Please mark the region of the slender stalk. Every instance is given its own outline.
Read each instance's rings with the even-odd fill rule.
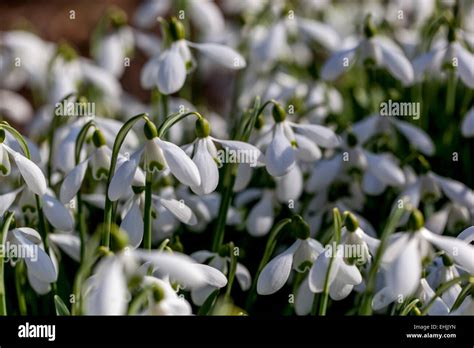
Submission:
[[[20,315],[24,316],[27,315],[27,308],[26,299],[23,291],[24,283],[25,283],[24,274],[25,268],[23,259],[19,262],[18,262],[15,268],[15,285],[17,296],[20,314]]]
[[[411,302],[401,311],[400,316],[407,316],[417,305],[420,301],[419,299],[416,299]]]
[[[448,74],[447,92],[446,95],[446,116],[450,116],[448,117],[454,116],[453,114],[455,105],[456,91],[456,85],[457,79],[455,73],[451,69]]]
[[[229,255],[231,260],[230,265],[228,277],[228,282],[225,295],[227,299],[228,298],[229,298],[231,293],[233,282],[234,282],[237,265],[237,257],[234,252],[234,244],[235,243],[231,242],[228,244],[229,250]]]
[[[113,146],[111,160],[107,182],[106,193],[105,198],[104,221],[104,228],[102,237],[102,241],[101,245],[108,249],[110,245],[110,238],[112,219],[112,213],[113,205],[108,195],[108,192],[115,170],[119,152],[127,134],[132,128],[137,121],[144,119],[148,119],[148,115],[146,113],[142,113],[133,117],[126,122],[122,127],[118,133]]]
[[[3,252],[0,252],[0,316],[4,316],[7,315],[6,301],[6,297],[4,281],[4,264],[5,266],[4,257],[5,248],[2,248]],[[4,238],[8,232],[11,223],[13,219],[14,213],[9,211],[4,216],[4,223],[0,232],[0,245],[3,245]]]
[[[372,312],[372,299],[374,295],[375,287],[375,283],[376,275],[381,263],[383,254],[385,251],[386,245],[390,236],[395,230],[405,210],[404,208],[399,208],[398,205],[392,210],[387,223],[381,235],[379,247],[378,248],[371,268],[368,275],[366,290],[365,295],[362,301],[359,314],[364,315],[370,315]]]
[[[321,296],[319,304],[319,309],[318,314],[322,316],[326,315],[329,294],[330,280],[329,282],[333,263],[336,256],[337,250],[332,250],[331,256],[329,262],[325,279],[324,287]],[[340,212],[337,208],[333,208],[333,223],[334,233],[333,238],[336,243],[336,247],[340,243],[341,233],[342,224]]]
[[[249,292],[248,297],[246,303],[246,307],[247,311],[251,308],[256,298],[256,294],[257,282],[260,274],[264,267],[268,263],[273,252],[276,247],[278,238],[280,233],[286,225],[291,222],[291,218],[287,218],[280,221],[274,226],[270,232],[269,236],[264,253],[259,265],[255,276],[253,279],[252,286]]]
[[[474,276],[473,276],[469,274],[466,274],[461,276],[454,278],[447,282],[441,285],[435,292],[435,294],[427,304],[421,312],[421,315],[427,315],[427,314],[437,298],[440,297],[446,291],[451,287],[463,281],[467,281],[471,284],[473,284],[474,282]]]
[[[81,264],[84,260],[85,254],[86,232],[86,229],[83,208],[81,191],[80,188],[76,196],[77,196],[77,218],[78,228],[80,237],[81,247],[80,245]],[[78,135],[76,140],[75,147],[75,164],[78,165],[82,159],[80,157],[83,145],[85,141],[88,132],[90,128],[95,126],[93,121],[89,121],[83,126]]]
[[[152,219],[151,215],[152,207],[152,174],[147,168],[146,172],[145,195],[144,218],[144,230],[143,247],[147,250],[151,250],[151,225]]]

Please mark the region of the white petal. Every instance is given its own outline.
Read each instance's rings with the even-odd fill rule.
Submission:
[[[261,295],[270,295],[281,289],[285,284],[291,272],[293,260],[293,254],[299,245],[299,239],[289,249],[277,256],[266,265],[261,272],[257,281],[257,293]]]
[[[277,184],[276,191],[276,195],[278,199],[281,203],[287,203],[291,200],[298,200],[302,193],[303,189],[303,175],[298,165],[295,165],[292,170],[285,175],[281,177],[276,178]]]
[[[292,123],[292,127],[322,147],[331,148],[337,147],[340,143],[338,136],[330,129],[326,127],[318,125],[312,124],[300,124]]]
[[[201,178],[198,169],[195,164],[186,154],[181,148],[171,142],[163,141],[157,138],[156,140],[163,151],[166,160],[168,165],[171,172],[179,181],[185,185],[190,186],[199,186],[201,183]]]
[[[160,66],[160,58],[158,57],[156,58],[151,58],[143,67],[140,74],[140,82],[141,86],[145,89],[151,89],[155,86],[158,79],[158,73]]]
[[[469,208],[474,206],[474,193],[471,189],[460,182],[449,178],[445,178],[434,174],[434,178],[441,187],[446,196],[453,201],[462,205]]]
[[[236,271],[235,275],[240,287],[243,291],[245,291],[249,290],[252,282],[252,279],[250,273],[246,267],[243,264],[237,263]]]
[[[393,124],[397,127],[399,131],[403,134],[414,148],[425,154],[429,156],[434,155],[435,147],[431,139],[428,134],[421,129],[413,125],[406,121],[394,120]]]
[[[13,191],[0,195],[0,216],[3,216],[4,214],[10,207],[12,205],[18,194],[20,192],[24,189],[21,187]]]
[[[136,151],[130,158],[130,160],[126,161],[118,167],[113,176],[108,190],[108,196],[111,201],[115,201],[123,197],[127,192],[129,190],[138,167],[139,162],[142,151]]]
[[[422,231],[424,237],[433,244],[437,247],[445,251],[449,256],[453,258],[456,263],[467,270],[470,274],[474,274],[474,247],[463,240],[451,237],[437,235],[423,228]]]
[[[205,276],[207,284],[211,286],[217,288],[221,288],[227,285],[227,279],[224,274],[217,269],[213,267],[207,265],[199,264],[195,263],[193,266],[199,269]]]
[[[337,155],[329,159],[323,159],[318,161],[311,175],[306,184],[306,190],[310,193],[315,193],[327,188],[330,185],[340,172],[340,170],[342,163],[342,155]]]
[[[159,198],[160,205],[161,204],[177,218],[182,222],[189,225],[193,225],[197,224],[197,219],[191,209],[181,201],[178,201],[174,199],[169,199]]]
[[[449,313],[449,309],[446,305],[442,300],[441,298],[437,297],[428,312],[429,315],[448,315]],[[435,295],[435,293],[424,278],[420,280],[420,282],[422,289],[424,292],[425,297],[422,301],[426,304],[431,301],[431,300]]]
[[[185,82],[186,78],[186,68],[185,63],[182,58],[178,51],[177,46],[172,46],[172,48],[166,51],[160,56],[159,67],[157,74],[158,79],[157,84],[159,89],[161,93],[166,94],[171,94],[176,92],[180,90],[183,86]]]
[[[330,254],[332,253],[329,248],[320,254],[316,259],[309,273],[309,286],[312,292],[317,293],[323,292],[327,274],[329,263],[331,258]],[[331,268],[328,282],[331,284],[337,275],[340,263],[339,259],[336,255]]]
[[[295,164],[295,158],[296,160],[295,152],[290,142],[286,137],[283,130],[283,123],[277,123],[274,128],[274,134],[273,138],[266,151],[265,158],[266,167],[268,172],[273,176],[282,176],[288,173],[292,168]]]
[[[310,314],[313,304],[315,294],[310,290],[308,277],[305,277],[304,281],[300,285],[296,294],[295,301],[295,310],[296,314],[300,316]]]
[[[296,152],[298,158],[304,161],[313,162],[319,160],[322,156],[321,150],[319,148],[314,142],[310,140],[306,137],[295,133],[295,138],[297,143],[297,147]]]
[[[418,249],[418,242],[416,237],[411,237],[405,245],[402,251],[389,267],[386,273],[386,285],[395,296],[403,296],[404,299],[412,294],[417,288],[420,280],[421,272],[421,258]]]
[[[101,261],[97,267],[93,283],[93,288],[89,294],[85,297],[86,313],[89,315],[124,315],[127,307],[127,285],[125,276],[122,265],[119,258],[113,256],[109,256],[101,260]]]
[[[368,165],[367,169],[379,180],[384,183],[388,185],[395,186],[399,186],[405,184],[405,177],[403,172],[389,155],[385,154],[373,154],[367,151],[363,151],[367,159]]]
[[[267,190],[263,195],[262,199],[254,206],[250,212],[246,223],[246,227],[250,235],[257,237],[265,235],[269,232],[272,227],[274,222],[273,201],[273,193]]]
[[[44,282],[51,283],[57,281],[57,272],[51,259],[45,251],[38,245],[32,242],[22,233],[22,229],[16,229],[11,231],[17,241],[25,247],[31,250],[35,253],[34,257],[25,257],[25,261],[28,268],[37,278]]]
[[[52,242],[60,248],[69,256],[73,259],[78,262],[80,261],[80,240],[78,236],[73,234],[65,233],[51,233],[47,236]]]
[[[139,203],[138,199],[136,199],[122,221],[120,227],[122,229],[127,233],[129,240],[130,245],[136,248],[140,245],[143,239],[144,228],[144,224],[142,215],[140,210]]]
[[[345,50],[339,51],[335,53],[326,61],[321,70],[321,76],[323,80],[332,81],[336,79],[342,72],[350,68],[354,61],[356,49],[354,48]]]
[[[338,33],[330,26],[326,24],[319,22],[315,20],[310,20],[302,18],[297,19],[298,26],[301,31],[307,35],[312,39],[319,43],[326,48],[330,50],[336,49],[340,43],[340,39]]]
[[[56,228],[62,231],[69,231],[73,230],[74,226],[74,222],[70,212],[66,209],[62,203],[55,198],[47,194],[43,196],[44,205],[43,203],[43,210],[45,215],[50,223]]]
[[[19,153],[15,153],[12,154],[14,158],[22,177],[29,188],[32,191],[36,194],[41,196],[45,194],[47,186],[46,184],[46,180],[41,170],[37,165],[27,158]]]
[[[454,53],[458,60],[458,72],[459,76],[464,83],[470,88],[474,88],[474,55],[467,50],[460,44],[457,42],[453,42],[452,46]]]
[[[346,283],[337,277],[336,277],[332,283],[331,284],[329,290],[329,294],[332,300],[337,301],[341,300],[347,297],[350,293],[354,287],[353,285],[349,284]]]
[[[65,204],[71,201],[80,189],[87,170],[88,160],[85,160],[77,165],[65,178],[61,186],[60,193],[60,198],[61,202]]]
[[[383,43],[378,39],[376,42],[382,50],[382,55],[383,65],[391,72],[393,76],[400,80],[404,85],[410,85],[414,80],[414,73],[413,68],[410,62],[403,54],[400,50],[396,50],[392,47]]]
[[[195,152],[193,157],[193,161],[196,165],[202,178],[200,186],[191,186],[191,188],[196,194],[201,195],[209,194],[215,190],[219,182],[219,172],[215,161],[208,151],[207,142],[211,140],[208,139],[199,139],[195,147]]]
[[[462,123],[462,133],[464,137],[474,137],[474,108],[471,108],[467,114],[466,115]]]
[[[229,69],[235,69],[233,70],[241,69],[246,67],[246,62],[244,57],[237,52],[231,48],[223,45],[211,43],[206,43],[200,44],[188,42],[188,45],[198,50],[203,54],[211,59],[217,63]]]
[[[388,287],[385,287],[376,293],[372,301],[372,308],[376,311],[386,307],[387,306],[395,300],[396,300],[396,296],[392,293]]]
[[[6,149],[3,145],[3,144],[4,143],[0,144],[0,176],[6,176],[10,175],[11,170],[11,166],[7,150]]]
[[[369,195],[379,195],[383,193],[386,188],[386,184],[384,183],[380,180],[373,174],[369,171],[366,171],[363,176],[362,187],[364,192],[368,194]]]

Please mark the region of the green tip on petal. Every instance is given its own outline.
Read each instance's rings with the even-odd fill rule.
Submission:
[[[453,260],[445,253],[444,253],[441,255],[443,263],[444,266],[449,267],[453,265]]]
[[[284,121],[286,118],[286,112],[284,108],[278,103],[275,103],[272,109],[272,114],[275,121],[277,123]]]
[[[201,117],[196,120],[195,127],[195,133],[197,137],[201,138],[205,138],[209,136],[210,134],[210,125],[208,121],[204,118]]]
[[[71,45],[65,42],[63,42],[59,44],[58,49],[58,55],[60,55],[66,61],[71,61],[75,60],[78,56],[77,52],[76,51]]]
[[[145,137],[149,140],[150,140],[157,137],[158,135],[157,129],[155,125],[149,120],[146,120],[145,123],[144,127],[144,131]]]
[[[153,297],[155,301],[155,302],[159,302],[165,298],[165,293],[163,289],[158,285],[157,284],[153,284],[152,289]]]

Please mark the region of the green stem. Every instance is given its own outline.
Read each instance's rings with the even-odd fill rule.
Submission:
[[[142,113],[133,117],[126,122],[122,127],[118,133],[113,146],[110,166],[108,174],[105,199],[104,220],[104,228],[102,237],[102,241],[101,245],[108,249],[110,245],[110,238],[112,219],[112,212],[113,206],[112,202],[109,198],[108,193],[109,187],[113,176],[115,172],[116,165],[120,149],[129,131],[132,129],[136,122],[143,119],[147,121],[148,117],[146,113]]]
[[[18,262],[15,268],[15,286],[17,295],[20,314],[20,315],[24,316],[27,315],[27,308],[26,299],[23,290],[25,283],[24,271],[25,269],[24,262],[23,260]]]
[[[378,248],[371,268],[369,272],[365,294],[362,301],[359,314],[364,315],[370,315],[372,312],[372,299],[374,295],[376,275],[380,266],[382,259],[383,254],[385,251],[386,245],[390,236],[395,230],[405,210],[404,208],[399,208],[397,204],[396,206],[392,211],[390,215],[387,223],[381,235],[379,247]]]
[[[86,229],[83,210],[82,197],[80,188],[77,194],[77,220],[81,246],[80,247],[81,263],[84,262],[85,253],[86,233]],[[90,128],[95,126],[94,121],[89,121],[83,126],[78,135],[76,139],[75,148],[75,162],[76,166],[80,163],[81,159],[80,157],[83,145],[85,141],[87,135]]]
[[[455,73],[451,70],[448,74],[447,92],[446,95],[446,116],[449,117],[455,116],[453,114],[455,105],[456,91],[456,85],[457,79]]]
[[[427,315],[427,314],[437,298],[440,297],[446,291],[451,287],[463,281],[467,280],[470,284],[474,284],[474,278],[471,274],[466,274],[461,276],[454,278],[447,282],[443,284],[436,290],[435,294],[427,304],[421,312],[421,315]]]
[[[0,316],[4,316],[7,315],[6,300],[5,286],[4,279],[4,264],[5,266],[4,257],[5,250],[6,249],[2,248],[3,252],[0,252]],[[3,245],[3,241],[7,234],[11,223],[13,219],[14,213],[10,211],[4,215],[4,223],[0,232],[0,245],[4,246]]]
[[[265,266],[269,261],[272,254],[277,244],[277,240],[281,231],[282,231],[284,227],[292,221],[291,218],[287,218],[280,221],[274,226],[270,232],[269,236],[263,256],[259,265],[255,276],[253,279],[252,285],[247,299],[246,306],[247,311],[251,308],[256,298],[256,290],[258,278],[261,272]]]
[[[234,252],[234,244],[235,243],[231,242],[228,244],[229,250],[229,255],[231,259],[228,277],[228,282],[225,295],[226,298],[229,298],[231,293],[233,282],[234,282],[237,265],[237,257]]]
[[[407,316],[417,305],[420,301],[419,299],[415,299],[411,302],[401,311],[400,316]]]
[[[152,230],[151,225],[152,219],[151,215],[152,209],[152,173],[146,168],[146,174],[145,195],[144,218],[144,230],[143,247],[147,250],[151,250],[151,234]]]
[[[322,316],[326,315],[328,301],[329,295],[330,281],[330,275],[332,268],[333,263],[337,253],[337,250],[332,250],[332,251],[328,266],[322,295],[321,295],[318,314]],[[338,208],[333,208],[333,225],[334,231],[333,238],[336,243],[335,248],[339,244],[341,237],[341,231],[342,225],[341,216]]]

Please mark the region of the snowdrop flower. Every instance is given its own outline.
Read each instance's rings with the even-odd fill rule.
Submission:
[[[90,167],[94,180],[98,181],[107,179],[109,174],[109,170],[111,159],[111,149],[106,145],[106,141],[102,132],[97,128],[92,135],[92,140],[94,147],[94,149],[91,155],[81,162],[71,171],[67,175],[64,179],[60,191],[60,198],[61,202],[66,203],[70,202],[76,195],[82,185],[88,167]]]
[[[474,137],[474,107],[467,112],[467,113],[462,123],[461,130],[462,135],[467,138],[472,137]]]
[[[99,66],[109,72],[116,77],[120,77],[123,73],[125,69],[125,60],[128,54],[133,50],[134,40],[132,29],[126,25],[126,14],[122,11],[117,9],[113,9],[106,15],[110,25],[113,29],[109,32],[104,34],[98,41],[95,48],[94,53],[95,58]]]
[[[153,288],[149,296],[149,305],[142,314],[145,315],[192,315],[192,308],[188,301],[183,297],[178,295],[169,282],[169,281],[149,276],[145,276],[143,280],[143,286]]]
[[[187,289],[194,289],[212,284],[221,287],[225,286],[227,281],[224,275],[213,267],[199,264],[185,254],[156,251],[131,250],[127,248],[117,254],[104,257],[97,265],[93,274],[87,281],[83,290],[84,294],[86,314],[91,315],[126,315],[129,295],[128,282],[134,275],[144,275],[144,270],[151,266],[154,276],[169,282],[176,282]],[[147,268],[142,268],[137,267],[145,261]]]
[[[35,291],[41,294],[47,293],[49,290],[49,284],[56,282],[58,275],[58,267],[54,263],[52,259],[52,255],[48,255],[44,250],[44,246],[40,234],[34,229],[27,227],[22,227],[8,231],[6,239],[11,245],[16,245],[20,248],[23,248],[27,251],[25,255],[21,254],[24,258],[27,269],[27,275],[30,283]]]
[[[412,233],[398,233],[392,236],[393,242],[387,249],[383,257],[382,261],[385,266],[385,278],[386,286],[379,291],[374,297],[372,305],[375,310],[383,308],[395,300],[404,299],[413,294],[418,287],[421,276],[421,261],[427,252],[429,243],[442,250],[452,258],[453,262],[470,274],[474,273],[474,261],[472,258],[474,251],[474,247],[460,239],[451,237],[437,235],[423,227],[423,216],[418,210],[414,210],[410,216],[410,225],[413,231]]]
[[[235,200],[235,205],[237,208],[247,206],[252,201],[260,198],[258,201],[250,210],[246,220],[246,228],[250,235],[256,237],[260,237],[266,235],[273,226],[278,207],[282,204],[286,205],[291,204],[296,205],[296,201],[300,198],[303,190],[303,175],[298,165],[294,166],[292,170],[287,174],[281,177],[276,178],[276,187],[274,190],[267,188],[253,188],[245,190],[238,195]]]
[[[188,0],[186,3],[186,14],[189,15],[190,20],[206,37],[210,38],[222,35],[225,30],[225,24],[223,16],[218,6],[213,1],[207,0]],[[173,4],[171,0],[146,0],[138,8],[134,16],[134,22],[138,27],[147,29],[156,24],[156,20],[159,16],[163,16],[171,9]]]
[[[429,135],[422,129],[406,121],[399,120],[395,117],[384,117],[379,114],[373,114],[352,125],[352,132],[356,135],[357,139],[362,145],[373,137],[382,134],[387,134],[391,136],[391,131],[394,130],[398,131],[410,144],[413,148],[422,153],[429,156],[433,155],[435,151],[435,147],[433,142]]]
[[[142,215],[142,211],[144,210],[145,199],[143,191],[145,186],[134,186],[134,189],[137,193],[124,205],[128,208],[123,211],[120,228],[126,232],[129,238],[129,242],[132,247],[136,248],[142,243],[144,228],[144,223]],[[192,211],[183,201],[179,201],[171,197],[163,197],[156,195],[152,195],[152,217],[155,219],[159,218],[159,214],[163,211],[166,211],[176,219],[188,225],[195,225],[197,221],[196,217]],[[158,221],[153,224],[156,225]]]
[[[187,71],[193,67],[194,61],[189,48],[194,48],[217,63],[229,69],[235,70],[244,68],[246,65],[245,59],[238,53],[232,49],[223,45],[208,43],[197,44],[185,40],[184,28],[181,22],[173,18],[170,23],[169,30],[173,42],[169,48],[164,51],[158,56],[153,57],[144,67],[141,74],[141,83],[144,88],[150,88],[156,85],[162,94],[172,94],[180,90],[185,83]]]
[[[252,166],[256,166],[259,158],[261,155],[260,150],[252,145],[240,141],[226,140],[221,140],[210,136],[211,129],[208,121],[201,117],[196,122],[196,133],[197,139],[187,147],[187,152],[193,154],[192,159],[199,171],[202,179],[199,186],[191,186],[191,188],[197,195],[205,195],[214,191],[218,184],[219,178],[218,163],[220,167],[227,160],[227,156],[220,156],[215,144],[219,144],[234,157],[236,163],[248,163]],[[229,155],[231,161],[232,159]]]
[[[295,166],[297,156],[308,159],[318,158],[320,153],[318,145],[329,148],[333,148],[339,145],[339,140],[336,134],[331,130],[323,126],[310,124],[297,124],[286,120],[286,112],[279,104],[275,104],[272,111],[273,116],[275,123],[271,129],[272,139],[265,152],[265,162],[267,170],[269,174],[276,177],[280,177],[286,174]]]
[[[421,81],[423,77],[426,73],[439,73],[446,67],[453,69],[466,86],[474,89],[474,55],[461,44],[457,37],[455,29],[450,24],[448,31],[448,42],[440,41],[434,46],[432,50],[416,58],[413,64],[415,72],[415,77],[417,81]]]
[[[468,207],[459,204],[453,203],[447,203],[438,211],[434,213],[427,219],[426,224],[427,229],[437,234],[442,234],[446,228],[449,231],[458,231],[459,227],[463,227],[467,225],[471,221],[471,215],[472,215],[469,211]]]
[[[47,187],[45,178],[40,168],[36,164],[20,153],[15,151],[4,142],[6,135],[5,131],[0,127],[0,176],[9,176],[11,173],[10,155],[12,157],[25,183],[30,190],[39,196],[43,196],[46,192]]]
[[[14,122],[18,124],[25,124],[32,120],[33,114],[33,110],[29,102],[23,97],[19,94],[6,90],[0,89],[0,115],[2,115]]]
[[[421,301],[425,304],[429,303],[435,295],[435,292],[423,277],[420,281],[419,297]],[[442,298],[437,297],[428,312],[428,315],[448,315],[450,311],[450,307],[444,302]]]
[[[435,265],[430,270],[426,280],[431,287],[436,289],[436,288],[445,283],[452,280],[460,275],[459,271],[451,258],[443,252],[442,256],[435,259]],[[461,284],[455,284],[441,294],[441,298],[446,305],[450,308],[454,305],[455,302],[462,290]],[[460,272],[463,272],[462,268]]]
[[[145,170],[152,173],[161,171],[167,169],[183,184],[189,186],[198,186],[202,183],[199,171],[195,164],[186,154],[181,148],[174,144],[160,139],[157,135],[156,127],[148,120],[145,124],[145,135],[147,139],[145,145],[141,147],[131,155],[129,160],[125,161],[116,171],[109,186],[108,195],[111,200],[115,201],[124,196],[130,188],[134,179],[139,163],[140,159],[144,154],[145,162]]]
[[[257,293],[261,295],[270,295],[278,291],[284,286],[288,279],[292,269],[303,273],[307,268],[308,262],[313,262],[324,250],[321,244],[316,240],[309,238],[309,227],[295,231],[301,236],[290,247],[270,261],[262,270],[257,281]]]
[[[361,39],[356,45],[352,45],[334,53],[324,65],[320,74],[324,80],[333,81],[358,60],[362,63],[369,62],[377,66],[386,68],[395,78],[399,80],[405,85],[413,84],[414,76],[413,68],[401,49],[392,41],[386,37],[376,35],[376,29],[369,14],[366,18],[364,30],[365,38]]]
[[[230,258],[226,249],[223,256],[222,253],[211,252],[206,250],[201,250],[191,254],[190,257],[197,261],[199,263],[205,263],[212,267],[216,268],[224,274],[228,274],[230,263]],[[235,274],[237,281],[243,291],[249,290],[251,283],[251,276],[247,268],[242,263],[237,263]],[[191,291],[191,296],[194,303],[199,306],[203,305],[203,304],[208,297],[217,287],[209,285],[201,288]]]
[[[53,165],[55,169],[67,173],[71,172],[76,167],[75,158],[69,154],[74,153],[76,140],[83,126],[87,123],[88,119],[85,117],[80,117],[76,121],[64,125],[56,130],[53,142]],[[101,132],[109,149],[112,148],[116,137],[120,129],[124,124],[120,121],[97,116],[93,118],[97,129],[100,129]],[[131,130],[125,139],[122,148],[125,152],[131,151],[139,145],[139,141],[135,132]]]

